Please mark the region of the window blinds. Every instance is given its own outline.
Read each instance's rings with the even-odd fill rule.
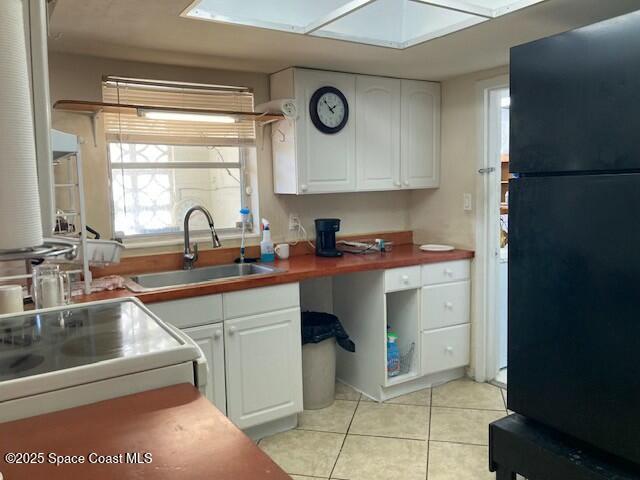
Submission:
[[[255,145],[255,123],[250,120],[239,120],[235,123],[221,123],[195,122],[179,120],[156,120],[147,118],[134,113],[110,113],[104,112],[104,124],[107,141],[113,142],[180,145],[232,146],[236,145],[247,146]],[[152,106],[242,112],[253,112],[254,105],[253,94],[246,88],[223,87],[192,84],[165,83],[116,77],[105,77],[103,83],[103,102],[127,105]]]

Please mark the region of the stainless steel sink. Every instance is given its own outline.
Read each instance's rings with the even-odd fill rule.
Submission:
[[[163,288],[174,286],[204,283],[249,276],[268,275],[281,272],[282,270],[269,266],[257,264],[227,264],[198,268],[190,270],[180,270],[138,275],[130,277],[127,287],[133,291],[139,291]]]

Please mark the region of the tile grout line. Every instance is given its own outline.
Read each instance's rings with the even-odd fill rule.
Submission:
[[[394,436],[379,435],[371,434],[369,434],[349,433],[349,435],[360,437],[367,437],[385,439],[392,439],[409,441],[422,442],[426,442],[429,440],[417,438],[413,438]]]
[[[456,410],[465,410],[470,411],[468,410],[479,412],[492,412],[496,413],[498,412],[502,412],[507,409],[485,409],[475,408],[457,407],[441,406],[437,405],[433,405],[430,407],[434,408]]]
[[[425,479],[428,480],[429,474],[429,458],[430,454],[431,430],[432,410],[433,406],[433,388],[430,389],[429,413],[429,424],[427,436],[427,449],[426,470],[426,474]]]
[[[506,409],[502,408],[498,409],[494,409],[467,407],[448,406],[444,405],[431,405],[431,407],[442,408],[454,409],[459,410],[472,410],[476,411],[493,412],[500,412]],[[504,398],[502,401],[503,405],[504,403]]]
[[[329,479],[333,478],[333,474],[343,449],[352,424],[356,414],[362,398],[362,394],[361,393],[356,406],[354,410],[353,414],[346,431],[340,448],[329,475]]]
[[[458,445],[473,446],[480,447],[484,447],[488,448],[488,444],[484,444],[472,443],[453,441],[443,440],[430,440],[430,442],[439,443],[451,444]]]

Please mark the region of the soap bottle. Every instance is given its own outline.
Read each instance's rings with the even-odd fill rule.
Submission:
[[[262,223],[263,237],[260,243],[261,256],[260,258],[261,262],[272,262],[275,260],[275,256],[274,245],[271,238],[270,224],[267,219],[262,219]]]
[[[388,377],[392,377],[396,376],[400,374],[400,354],[399,349],[397,344],[398,336],[392,332],[387,333],[387,369]]]

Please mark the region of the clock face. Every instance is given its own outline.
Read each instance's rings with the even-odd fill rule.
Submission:
[[[333,128],[337,127],[342,121],[345,115],[345,105],[341,98],[331,91],[320,96],[317,106],[316,106],[319,119],[322,123],[328,127]]]
[[[314,124],[320,131],[330,134],[339,132],[346,125],[348,118],[348,104],[344,95],[337,89],[333,87],[322,87],[315,92],[312,97],[309,105],[311,118]]]

